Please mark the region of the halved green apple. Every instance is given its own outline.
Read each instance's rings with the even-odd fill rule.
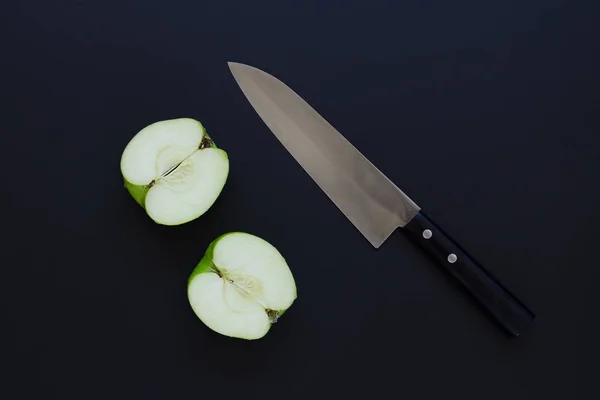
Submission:
[[[233,232],[219,236],[208,247],[203,257],[189,277],[187,291],[190,305],[197,317],[210,329],[225,336],[250,340],[259,339],[266,335],[272,326],[293,303],[297,297],[297,290],[293,275],[285,259],[275,247],[263,239],[251,234],[242,232]]]
[[[217,147],[200,122],[190,118],[179,118],[156,122],[142,129],[132,138],[123,151],[120,165],[125,187],[136,201],[156,223],[164,225],[179,225],[193,220],[201,216],[212,206],[219,196],[226,182],[229,171],[229,161],[227,153]]]

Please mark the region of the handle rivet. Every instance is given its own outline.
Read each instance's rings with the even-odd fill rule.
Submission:
[[[449,254],[447,259],[449,263],[455,263],[457,260],[457,256],[455,254],[451,253],[452,254]]]
[[[422,234],[425,239],[430,239],[432,236],[432,231],[428,229],[424,230]]]

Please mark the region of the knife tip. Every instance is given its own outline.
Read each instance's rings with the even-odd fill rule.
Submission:
[[[243,66],[243,64],[236,62],[232,61],[228,61],[227,64],[230,69],[238,68]]]
[[[243,71],[253,71],[256,73],[264,73],[264,72],[257,68],[250,65],[238,62],[230,61],[227,62],[229,68],[232,73],[238,72],[240,73]]]

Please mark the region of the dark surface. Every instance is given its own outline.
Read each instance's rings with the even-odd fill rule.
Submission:
[[[445,232],[422,208],[406,225],[402,230],[434,260],[442,270],[454,278],[456,283],[480,306],[483,312],[508,334],[516,337],[520,336],[528,330],[535,319],[535,313],[490,272],[487,268],[483,267],[464,247]]]
[[[597,252],[600,218],[598,189],[600,108],[597,8],[592,1],[339,1],[269,2],[129,1],[10,1],[0,3],[0,64],[3,238],[1,291],[2,399],[65,399],[304,398],[325,395],[418,399],[451,396],[463,399],[599,398],[591,377],[596,376]],[[394,235],[378,250],[372,248],[291,158],[251,108],[228,71],[227,60],[247,63],[272,73],[295,89],[536,313],[536,323],[516,341],[501,334],[420,249],[400,234]],[[243,342],[214,335],[193,315],[186,298],[186,279],[213,238],[232,229],[255,233],[276,245],[288,260],[298,282],[299,299],[263,341]],[[218,145],[229,152],[232,170],[225,191],[207,215],[188,225],[168,228],[154,225],[123,188],[119,170],[120,154],[131,137],[150,122],[183,116],[201,120]]]

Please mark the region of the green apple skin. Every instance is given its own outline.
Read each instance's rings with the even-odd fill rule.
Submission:
[[[125,179],[123,179],[125,187],[129,193],[140,206],[145,209],[145,199],[150,187],[149,185],[135,185],[129,182]]]
[[[205,253],[197,265],[193,270],[188,279],[188,286],[195,277],[200,274],[210,272],[218,270],[217,269],[213,262],[213,257],[214,249],[219,240],[235,232],[231,232],[222,235],[213,240],[206,249]]]

